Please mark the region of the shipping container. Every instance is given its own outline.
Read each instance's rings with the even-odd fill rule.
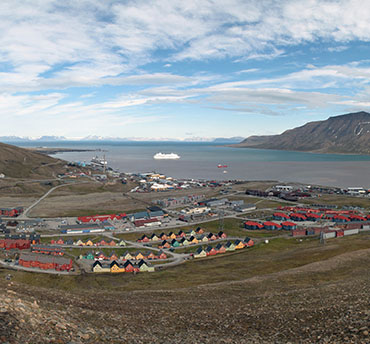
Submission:
[[[344,229],[344,234],[345,236],[350,235],[358,234],[359,233],[359,229],[346,229],[345,231]]]
[[[331,232],[327,232],[323,233],[323,238],[326,239],[335,238],[336,236],[336,231],[329,231]]]

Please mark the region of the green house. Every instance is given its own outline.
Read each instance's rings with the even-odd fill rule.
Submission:
[[[88,252],[84,257],[84,259],[86,259],[93,260],[95,257],[93,253],[92,252]]]
[[[171,242],[171,246],[174,247],[179,247],[180,245],[180,243],[175,239],[174,238]]]

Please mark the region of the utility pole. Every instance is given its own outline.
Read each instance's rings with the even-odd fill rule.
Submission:
[[[322,230],[320,233],[320,244],[325,245],[324,233]]]
[[[224,229],[224,211],[225,210],[221,209],[218,214],[219,216],[219,231],[223,231]]]

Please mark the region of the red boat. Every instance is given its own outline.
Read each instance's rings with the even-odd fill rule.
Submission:
[[[227,168],[228,166],[229,165],[224,165],[220,164],[216,167],[221,168]]]

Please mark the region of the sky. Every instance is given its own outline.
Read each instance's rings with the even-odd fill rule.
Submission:
[[[277,134],[310,121],[323,120],[331,116],[358,111],[370,111],[370,2],[355,0],[336,1],[314,0],[208,0],[102,1],[1,0],[0,8],[0,136],[20,136],[24,137],[59,136],[75,139],[91,136],[145,139],[162,139],[201,140],[205,138]]]

